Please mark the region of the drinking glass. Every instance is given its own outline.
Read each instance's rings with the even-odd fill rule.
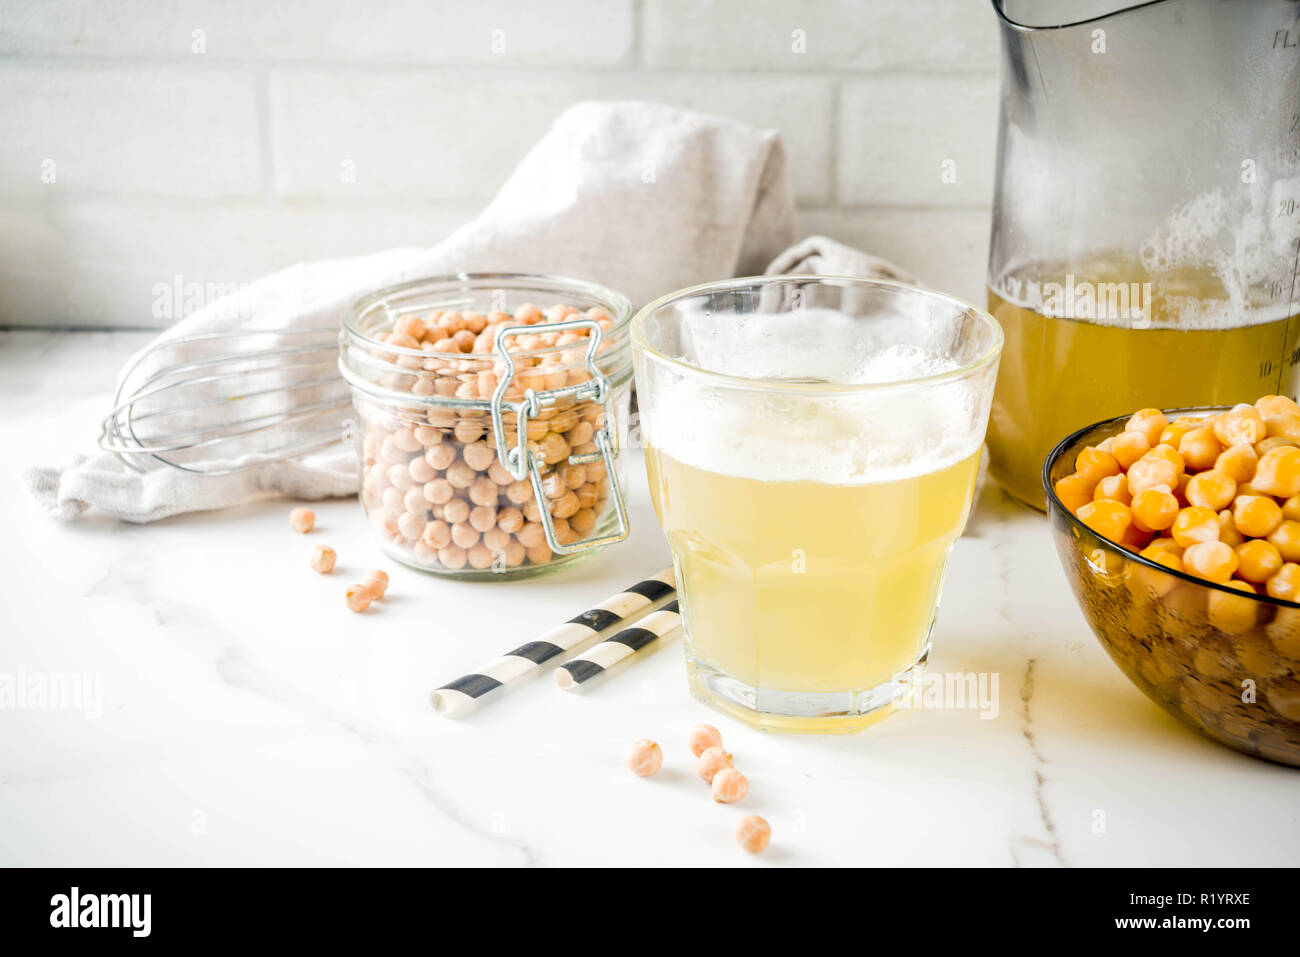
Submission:
[[[650,303],[636,316],[630,333],[652,500],[674,556],[683,620],[690,687],[696,698],[765,730],[853,732],[890,710],[922,680],[948,557],[970,508],[1002,341],[1002,331],[988,313],[943,294],[887,281],[812,276],[747,278],[692,287]]]

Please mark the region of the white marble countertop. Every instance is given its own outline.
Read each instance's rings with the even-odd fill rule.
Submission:
[[[289,530],[283,502],[135,527],[94,519],[63,526],[39,513],[17,481],[20,468],[91,449],[117,367],[142,334],[0,332],[0,435],[9,460],[0,510],[3,529],[0,675],[93,676],[102,703],[82,710],[8,706],[0,711],[0,865],[379,864],[406,865],[1300,865],[1300,772],[1239,755],[1182,727],[1128,683],[1091,635],[1059,568],[1044,519],[987,487],[954,554],[935,637],[932,670],[999,674],[998,717],[984,720],[976,710],[921,710],[894,716],[857,736],[765,736],[709,710],[688,697],[679,639],[581,694],[563,693],[546,674],[461,722],[440,718],[428,706],[428,691],[667,563],[638,462],[631,464],[632,538],[601,558],[543,582],[476,584],[443,582],[383,560],[353,500],[317,504],[318,531],[306,539]],[[685,734],[701,720],[716,723],[751,782],[750,797],[738,806],[716,806],[693,775]],[[347,613],[341,594],[356,572],[378,566],[391,570],[391,596],[373,615]],[[775,831],[770,851],[754,859],[737,849],[731,834],[745,811],[767,816]],[[665,745],[665,771],[647,781],[622,767],[627,747],[642,736]],[[341,568],[330,578],[311,573],[306,558],[318,542],[336,547]]]

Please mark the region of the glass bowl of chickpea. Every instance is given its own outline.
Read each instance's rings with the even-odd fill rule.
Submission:
[[[1047,456],[1042,473],[1053,537],[1071,587],[1096,637],[1120,669],[1139,689],[1169,713],[1213,739],[1247,754],[1300,767],[1300,430],[1300,406],[1271,395],[1254,406],[1150,410],[1093,424],[1067,437]]]
[[[357,418],[347,424],[360,456],[362,508],[388,556],[422,570],[459,579],[508,581],[554,571],[626,537],[629,524],[620,486],[631,399],[631,362],[626,332],[632,310],[626,297],[600,286],[563,277],[491,273],[432,277],[381,289],[358,300],[342,319],[339,367],[350,387]]]

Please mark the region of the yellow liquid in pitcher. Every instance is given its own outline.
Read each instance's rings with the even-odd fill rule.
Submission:
[[[916,662],[928,640],[950,548],[960,533],[968,512],[979,461],[978,453],[939,470],[897,480],[838,486],[809,481],[763,481],[712,472],[684,464],[651,447],[646,457],[654,505],[675,556],[692,658],[754,688],[806,693],[860,691],[876,688]],[[790,718],[780,724],[797,731],[826,720]]]
[[[1060,440],[1085,425],[1147,407],[1166,408],[1251,402],[1263,393],[1297,394],[1295,355],[1300,324],[1286,307],[1272,310],[1241,308],[1244,323],[1232,328],[1186,328],[1186,314],[1200,306],[1226,305],[1226,297],[1218,281],[1205,274],[1180,274],[1153,285],[1149,328],[1135,329],[1129,321],[1109,324],[1048,316],[989,292],[989,310],[1002,326],[1005,340],[988,430],[991,476],[1013,496],[1041,510],[1045,506],[1040,474],[1045,457]],[[1100,283],[1143,275],[1140,266],[1124,269],[1102,262],[1074,281]],[[1026,274],[1042,276],[1065,272],[1038,268]]]

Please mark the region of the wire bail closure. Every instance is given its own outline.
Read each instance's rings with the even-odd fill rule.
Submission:
[[[492,396],[490,411],[498,458],[517,481],[529,479],[537,502],[547,543],[555,554],[565,555],[622,541],[628,537],[630,526],[614,460],[618,451],[608,427],[613,417],[608,405],[609,382],[595,362],[603,331],[596,321],[584,318],[544,324],[503,326],[496,331],[493,348],[505,367]],[[580,540],[569,545],[561,544],[556,538],[554,522],[546,503],[538,457],[524,452],[529,449],[527,434],[528,419],[537,417],[544,408],[555,405],[563,397],[572,397],[576,402],[590,399],[600,405],[605,415],[605,423],[592,434],[597,452],[568,456],[567,463],[575,465],[602,460],[609,480],[617,519],[617,530],[607,535]],[[538,393],[534,388],[528,388],[520,402],[507,402],[505,396],[516,373],[514,360],[506,346],[507,337],[540,332],[559,332],[586,328],[590,332],[585,360],[591,378],[584,382]],[[508,409],[516,414],[517,443],[513,448],[507,447],[503,411]]]

